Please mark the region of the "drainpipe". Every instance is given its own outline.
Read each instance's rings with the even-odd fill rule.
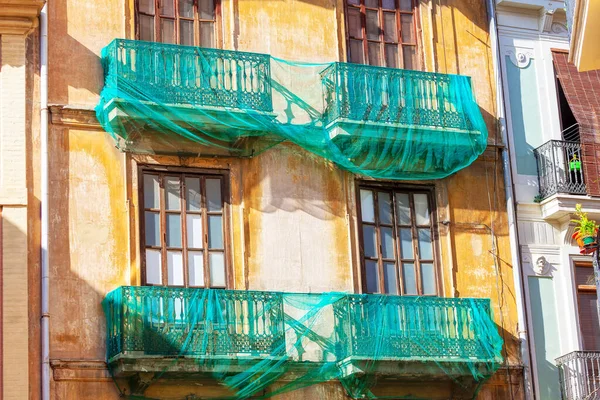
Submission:
[[[531,358],[529,335],[527,320],[527,311],[524,298],[525,289],[518,242],[518,232],[516,226],[515,202],[511,168],[505,116],[505,106],[502,81],[500,70],[500,48],[498,38],[494,0],[487,0],[490,39],[493,55],[492,59],[496,88],[496,110],[501,131],[502,141],[505,145],[501,150],[508,222],[510,247],[511,251],[511,260],[513,267],[513,277],[515,284],[515,294],[518,316],[518,333],[522,363],[523,363],[524,373],[525,397],[529,400],[534,398],[533,382],[530,362]]]
[[[40,113],[41,181],[41,302],[41,357],[42,361],[41,368],[41,390],[42,400],[50,400],[50,372],[49,349],[49,272],[48,245],[48,202],[49,198],[48,191],[48,79],[48,25],[47,2],[43,8],[40,15]]]

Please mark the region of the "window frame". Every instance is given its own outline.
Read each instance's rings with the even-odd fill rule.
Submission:
[[[154,3],[154,14],[141,13],[139,5],[140,0],[133,0],[134,6],[134,31],[136,40],[141,40],[141,31],[140,15],[155,17],[153,35],[154,33],[154,42],[159,43],[165,43],[156,39],[160,37],[160,19],[162,18],[175,21],[175,45],[180,45],[180,20],[194,21],[194,42],[193,46],[201,48],[200,23],[205,22],[214,22],[214,48],[222,48],[222,36],[221,23],[222,19],[221,0],[214,0],[215,15],[214,20],[201,19],[199,12],[199,0],[194,0],[194,18],[184,17],[179,16],[179,0],[152,0]],[[164,17],[159,14],[159,5],[161,1],[173,1],[174,5],[174,17]]]
[[[366,267],[366,260],[364,246],[362,207],[360,193],[361,188],[375,192],[373,197],[375,222],[366,225],[376,226],[376,239],[379,244],[377,261],[379,282],[378,283],[379,295],[395,295],[384,293],[385,284],[383,270],[383,263],[388,261],[383,259],[380,231],[381,226],[377,198],[377,191],[385,191],[393,194],[397,192],[415,194],[427,194],[429,208],[431,240],[433,260],[421,260],[418,245],[418,235],[414,209],[414,197],[410,196],[411,214],[411,228],[417,295],[404,294],[404,283],[400,264],[409,259],[401,258],[400,242],[398,238],[398,229],[402,226],[397,219],[396,197],[392,195],[392,216],[394,247],[396,280],[398,296],[420,296],[435,297],[442,296],[443,288],[441,282],[439,244],[439,237],[435,197],[435,187],[427,185],[400,185],[392,183],[366,181],[362,180],[356,182],[355,189],[357,221],[359,266],[360,286],[361,293],[371,293],[367,290]],[[435,294],[422,294],[421,261],[433,263]]]
[[[137,171],[138,210],[137,215],[139,223],[139,237],[138,242],[140,254],[141,286],[177,287],[205,289],[213,288],[228,289],[233,288],[233,274],[230,238],[231,234],[230,215],[230,170],[216,169],[190,168],[156,165],[139,165]],[[165,246],[160,248],[161,252],[161,284],[147,283],[146,264],[145,208],[144,199],[144,173],[150,174],[179,175],[182,180],[187,175],[200,178],[202,198],[201,213],[207,217],[202,219],[204,286],[195,286],[189,285],[189,267],[186,262],[187,258],[183,253],[190,250],[187,246],[187,212],[184,208],[185,194],[181,191],[182,210],[181,208],[182,257],[184,285],[169,285],[168,278],[167,260],[165,256],[169,246],[166,245],[166,217],[167,211],[164,205],[164,187],[160,187],[160,228],[161,245],[164,241]],[[206,262],[209,252],[207,244],[208,240],[208,217],[211,213],[207,211],[205,186],[202,182],[212,177],[221,179],[221,197],[223,205],[222,216],[224,266],[225,272],[225,286],[210,286],[210,265]]]
[[[585,351],[599,351],[600,349],[585,349],[586,345],[582,328],[582,312],[580,303],[581,301],[580,294],[594,294],[597,298],[597,291],[595,283],[593,285],[581,284],[577,284],[577,268],[589,268],[591,271],[591,276],[594,276],[593,261],[575,261],[572,263],[573,267],[573,280],[575,291],[576,304],[577,322],[578,320],[577,332],[580,343],[580,348]]]
[[[350,4],[348,0],[344,0],[344,14],[347,62],[352,62],[350,40],[358,40],[362,41],[363,60],[362,64],[366,65],[370,65],[368,47],[369,43],[379,43],[381,52],[380,59],[380,66],[387,67],[386,48],[386,44],[396,44],[398,49],[397,60],[397,69],[406,69],[404,63],[404,47],[409,46],[413,47],[415,51],[415,64],[412,69],[421,71],[422,65],[420,54],[421,49],[420,42],[420,23],[419,4],[418,0],[410,0],[412,5],[412,11],[410,12],[400,9],[399,2],[402,0],[394,0],[395,4],[395,10],[383,9],[383,0],[378,0],[378,7],[367,7],[364,0],[359,0],[359,5]],[[367,34],[367,19],[366,10],[377,11],[379,14],[379,40],[368,39]],[[390,13],[395,12],[395,17],[397,32],[397,42],[390,42],[385,40],[384,29],[384,13]],[[401,15],[413,15],[413,27],[414,43],[402,42],[402,32]],[[361,38],[350,37],[349,14],[349,9],[358,9],[360,13],[361,29]]]

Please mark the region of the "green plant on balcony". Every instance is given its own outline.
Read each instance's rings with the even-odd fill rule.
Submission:
[[[575,213],[576,219],[572,219],[571,222],[576,224],[575,230],[572,236],[572,238],[576,240],[580,248],[580,254],[589,254],[594,252],[597,248],[596,236],[598,231],[598,225],[595,221],[588,218],[587,212],[583,212],[581,204],[577,204],[575,208]]]

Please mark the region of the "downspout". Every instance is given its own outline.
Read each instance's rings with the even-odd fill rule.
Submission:
[[[50,372],[49,349],[49,268],[48,245],[48,203],[49,199],[48,190],[48,78],[48,25],[47,2],[41,10],[40,19],[40,113],[41,181],[41,297],[41,368],[41,400],[50,400]]]
[[[515,284],[515,294],[518,316],[518,336],[520,344],[520,350],[524,371],[525,399],[534,399],[533,381],[530,361],[531,357],[527,313],[524,297],[525,289],[520,257],[520,252],[518,242],[518,232],[516,226],[515,202],[509,151],[509,144],[507,133],[505,115],[505,106],[502,81],[500,70],[500,47],[498,39],[494,0],[487,0],[490,40],[492,51],[492,61],[495,78],[496,100],[496,111],[501,131],[502,141],[505,145],[501,150],[508,222],[510,247],[511,251],[511,260],[513,268],[513,277]]]

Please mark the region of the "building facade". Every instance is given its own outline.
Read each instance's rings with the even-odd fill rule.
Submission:
[[[32,214],[25,232],[29,301],[25,303],[29,341],[28,374],[9,372],[25,382],[16,395],[5,391],[5,398],[39,397],[45,390],[42,317],[49,322],[49,395],[51,399],[190,398],[453,398],[515,399],[525,397],[519,333],[515,275],[511,257],[501,154],[503,145],[497,123],[494,67],[487,6],[478,1],[297,0],[293,1],[131,0],[103,1],[58,0],[47,3],[47,82],[40,72],[40,29],[29,34],[24,54],[31,66],[23,72],[30,85],[25,106],[26,170]],[[40,251],[46,233],[36,211],[47,201],[49,290],[40,287]],[[45,103],[45,85],[49,107],[47,166],[39,161],[45,140],[36,105]],[[47,297],[49,310],[43,316],[39,300]],[[47,170],[48,197],[43,192]]]
[[[573,398],[593,397],[597,387],[593,377],[598,375],[587,366],[597,359],[598,341],[598,319],[596,309],[596,290],[591,255],[582,255],[572,236],[574,227],[571,222],[576,205],[581,204],[584,211],[589,212],[591,218],[598,220],[597,122],[599,76],[596,71],[580,72],[569,61],[569,36],[566,17],[566,5],[562,2],[498,1],[498,23],[506,112],[506,124],[510,139],[511,163],[514,183],[521,264],[527,308],[526,316],[535,395],[540,399]]]

